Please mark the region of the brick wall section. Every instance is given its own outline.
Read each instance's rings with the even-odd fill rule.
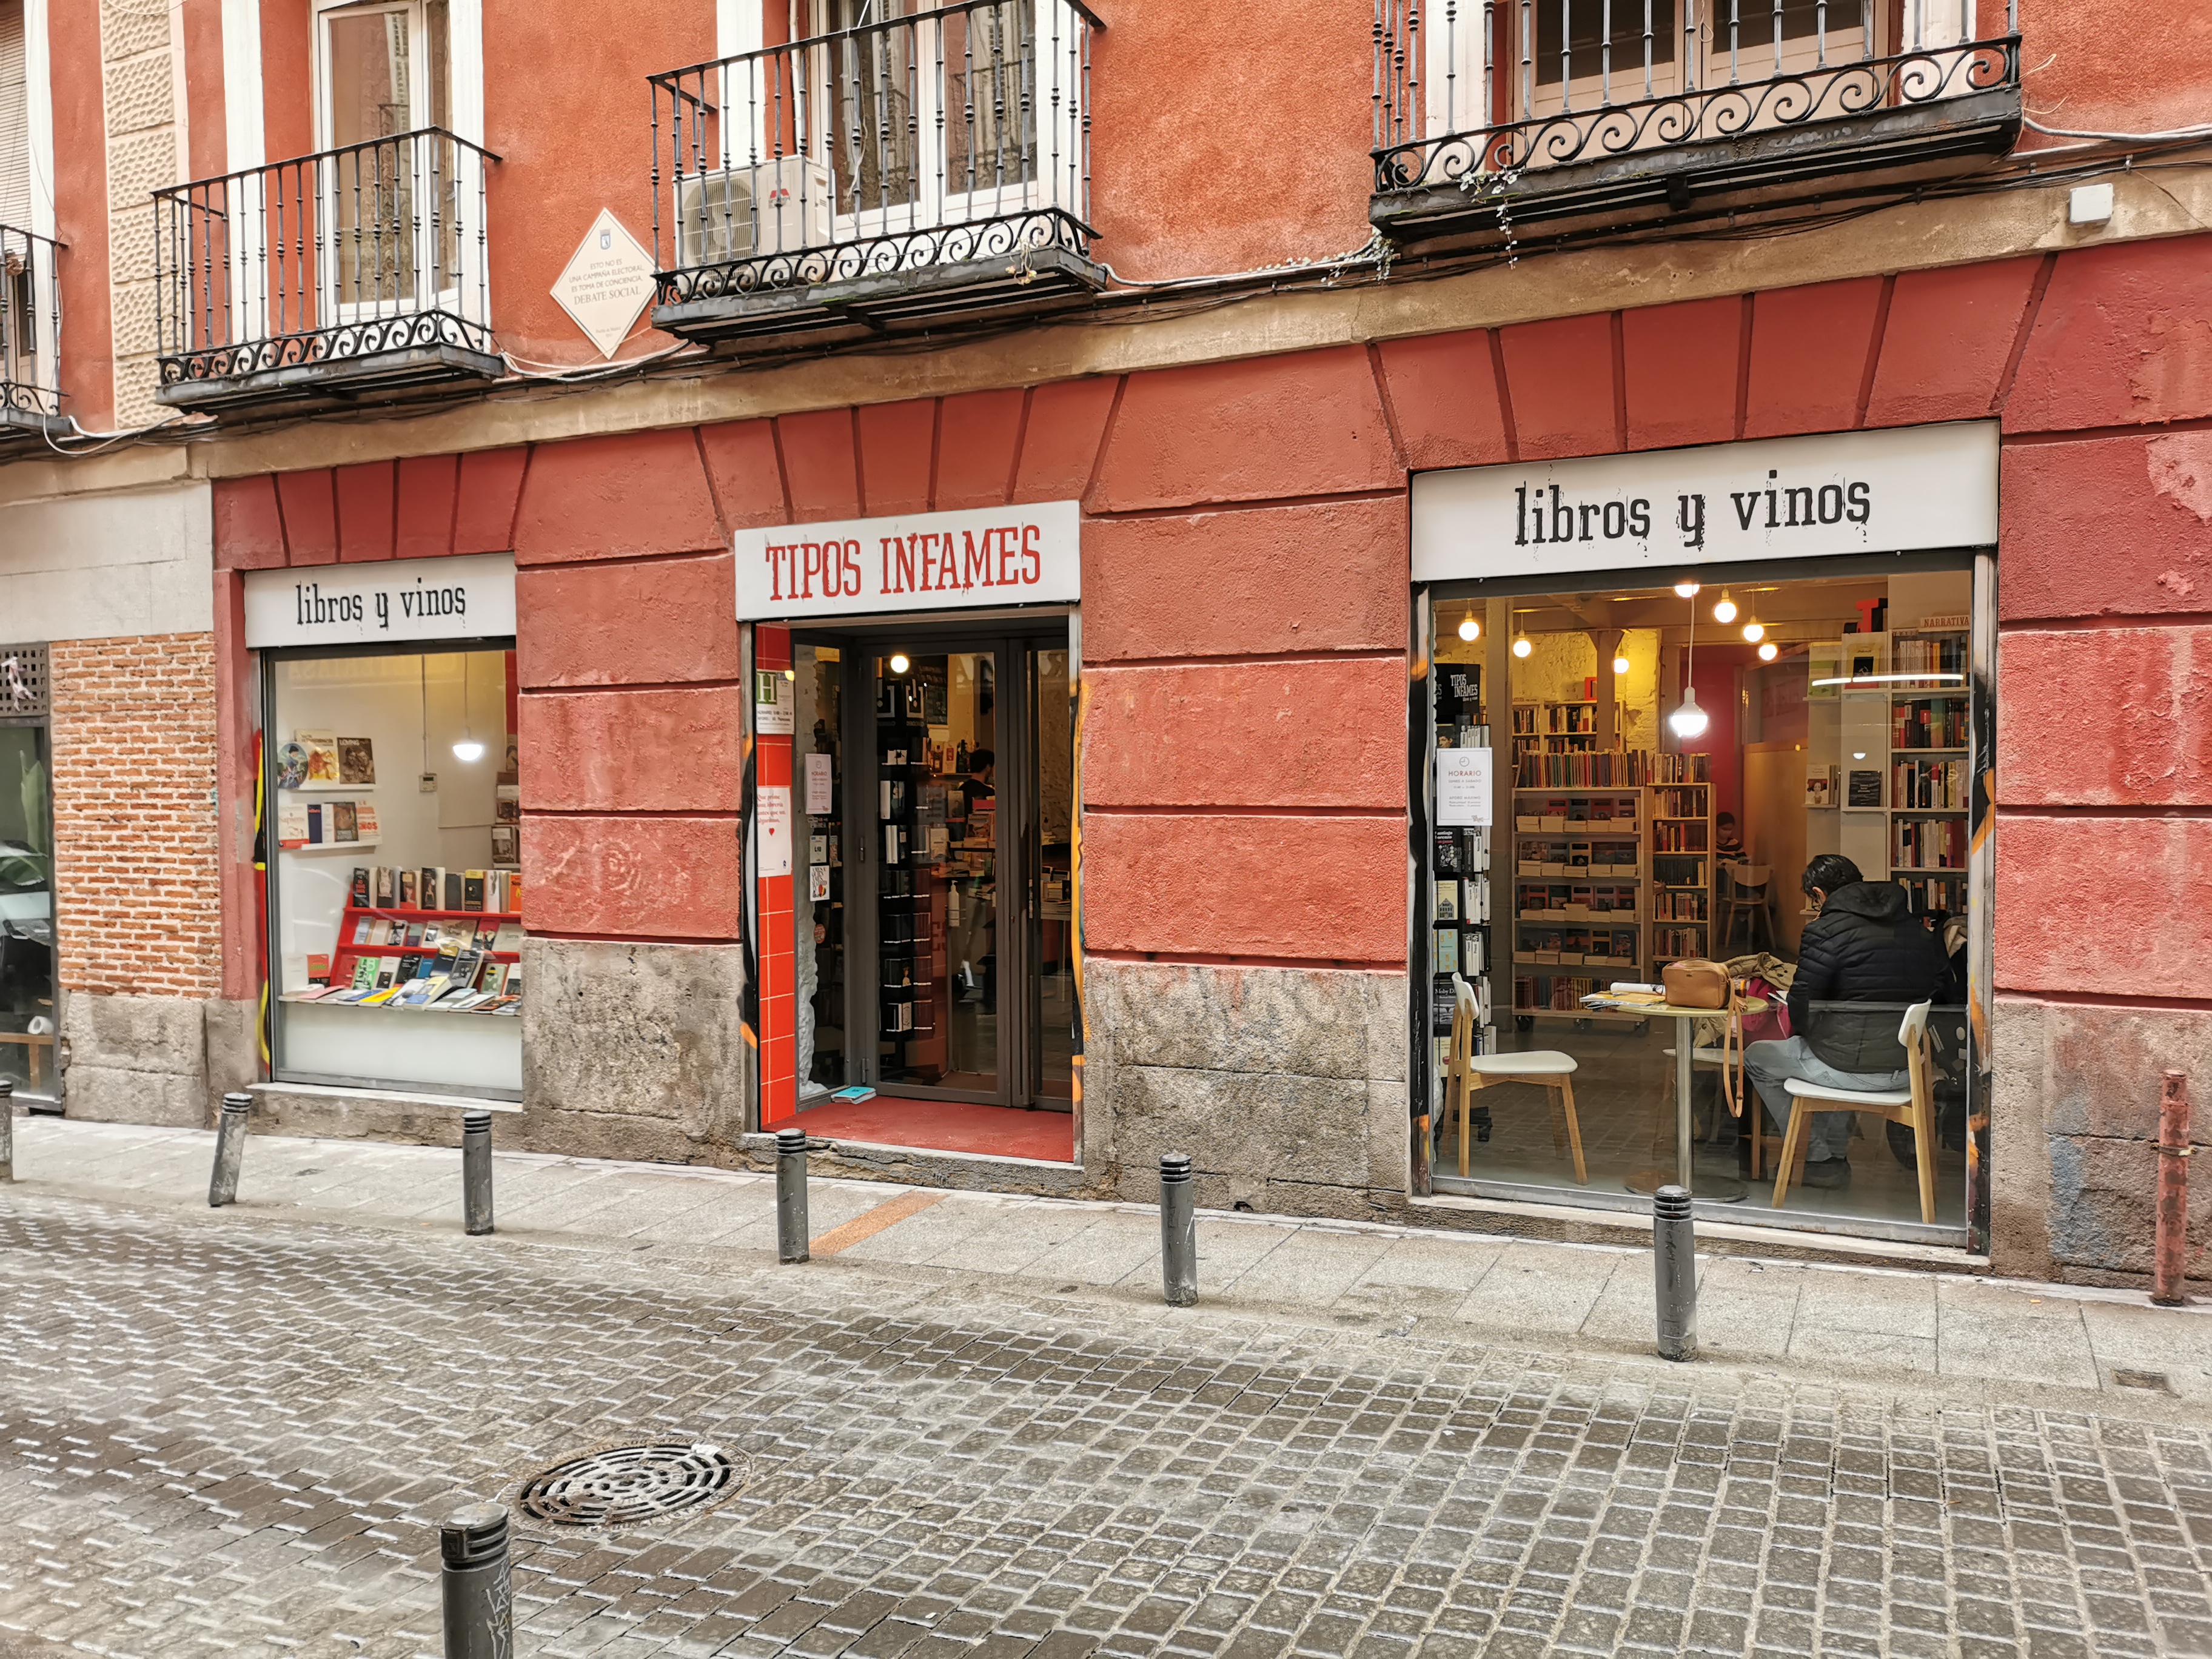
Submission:
[[[219,992],[220,889],[214,795],[216,773],[215,653],[212,635],[192,633],[53,643],[51,648],[58,915],[62,984],[70,991],[105,994],[211,997]]]

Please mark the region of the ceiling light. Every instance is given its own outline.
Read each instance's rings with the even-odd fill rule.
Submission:
[[[1518,658],[1525,659],[1530,656],[1533,651],[1533,643],[1524,633],[1516,637],[1512,643],[1511,648],[1514,655]]]
[[[893,675],[902,675],[907,672],[911,665],[908,658],[904,653],[895,653],[889,658],[889,667]]]
[[[485,750],[485,745],[480,741],[465,737],[452,744],[452,752],[457,759],[465,763],[472,763],[481,759]]]
[[[469,697],[471,659],[467,653],[463,653],[464,678],[463,695],[464,705],[464,736],[452,745],[452,752],[457,759],[465,763],[472,763],[481,759],[485,752],[485,744],[473,738],[470,717]]]
[[[1617,654],[1613,662],[1613,667],[1615,677],[1624,677],[1631,672],[1632,665],[1625,654]]]
[[[1725,589],[1723,597],[1714,606],[1713,614],[1716,620],[1724,625],[1733,622],[1738,614],[1738,608]]]
[[[1765,632],[1765,625],[1756,621],[1747,622],[1742,629],[1742,637],[1748,642],[1756,643],[1764,638]]]
[[[1700,590],[1700,584],[1692,577],[1683,577],[1674,585],[1674,591],[1678,596],[1686,599],[1694,598]]]
[[[1473,641],[1479,638],[1480,630],[1480,625],[1471,610],[1460,623],[1457,631],[1462,641]]]
[[[1680,738],[1692,739],[1704,734],[1709,724],[1709,716],[1697,703],[1694,687],[1686,687],[1683,702],[1668,716],[1669,729]]]
[[[1765,641],[1759,645],[1758,654],[1762,660],[1771,662],[1776,659],[1779,654],[1778,644],[1771,641]]]

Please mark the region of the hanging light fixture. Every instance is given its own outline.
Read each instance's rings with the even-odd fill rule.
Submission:
[[[1759,645],[1758,654],[1763,661],[1772,662],[1779,654],[1778,647],[1773,641],[1765,641]]]
[[[465,763],[474,763],[482,758],[485,751],[485,744],[473,738],[469,704],[470,655],[464,652],[464,736],[452,745],[452,751],[456,759]]]
[[[1765,629],[1763,624],[1754,620],[1746,623],[1742,629],[1742,636],[1747,642],[1757,643],[1765,637]]]
[[[1694,577],[1684,576],[1674,584],[1674,590],[1678,596],[1686,599],[1693,599],[1700,590],[1700,585]]]
[[[895,652],[889,659],[888,665],[892,674],[897,676],[905,674],[910,667],[910,660],[907,655],[902,652]]]
[[[1458,626],[1458,636],[1463,641],[1471,642],[1478,639],[1480,633],[1480,627],[1471,607]]]
[[[1690,608],[1688,640],[1686,653],[1683,678],[1683,702],[1668,715],[1668,728],[1680,740],[1692,740],[1704,734],[1709,726],[1709,715],[1698,704],[1693,683],[1695,606]],[[1690,593],[1684,597],[1694,597],[1696,583],[1689,582]],[[1684,584],[1677,584],[1678,594]]]
[[[1533,641],[1523,633],[1516,635],[1512,642],[1511,650],[1516,658],[1526,659],[1531,655],[1533,651]]]
[[[1723,625],[1732,623],[1738,614],[1738,608],[1725,588],[1722,598],[1714,605],[1713,614],[1716,621]]]
[[[1617,654],[1613,661],[1613,669],[1616,678],[1626,676],[1631,671],[1632,665],[1628,658],[1624,654]]]

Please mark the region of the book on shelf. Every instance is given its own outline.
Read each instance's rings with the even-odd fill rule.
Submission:
[[[440,884],[443,902],[438,908],[449,911],[459,912],[465,909],[464,896],[465,875],[463,872],[440,867]]]
[[[295,848],[309,844],[309,811],[307,803],[286,800],[279,805],[277,811],[277,830],[279,844],[282,848]]]
[[[311,802],[306,807],[306,829],[305,845],[319,845],[326,842],[325,803]]]
[[[318,732],[295,731],[295,740],[306,752],[303,787],[339,787],[343,781],[337,738],[334,733]]]
[[[1968,824],[1964,816],[1954,817],[1898,817],[1891,824],[1891,864],[1897,872],[1965,868],[1968,854]]]
[[[486,872],[482,870],[469,870],[463,872],[463,902],[459,908],[465,912],[480,913],[484,909],[484,887]]]
[[[350,872],[349,889],[349,902],[356,908],[368,908],[371,891],[369,869],[364,866],[355,866]]]
[[[1911,674],[1940,673],[1964,675],[1968,666],[1968,641],[1963,635],[1956,638],[1892,636],[1890,672]]]
[[[329,804],[328,809],[331,816],[331,836],[333,842],[352,842],[359,840],[356,803],[349,801],[336,801]]]
[[[339,782],[347,786],[372,785],[376,782],[372,740],[367,738],[341,736],[335,738]]]
[[[1922,696],[1898,701],[1892,709],[1892,747],[1900,749],[1966,748],[1968,741],[1969,726],[1968,698],[1963,694]]]
[[[1966,810],[1972,779],[1964,759],[1926,760],[1899,759],[1893,764],[1891,781],[1891,803],[1893,811],[1935,810]]]
[[[375,842],[380,839],[380,827],[377,810],[373,804],[365,801],[353,804],[358,840],[364,842]]]

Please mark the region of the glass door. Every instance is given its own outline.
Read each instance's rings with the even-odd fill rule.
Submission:
[[[888,1097],[1071,1109],[1075,1018],[1072,896],[1073,741],[1066,639],[981,637],[912,630],[895,644],[884,636],[810,636],[793,640],[801,688],[797,788],[805,793],[810,862],[799,926],[801,1102],[818,1100],[836,1088],[863,1084]]]

